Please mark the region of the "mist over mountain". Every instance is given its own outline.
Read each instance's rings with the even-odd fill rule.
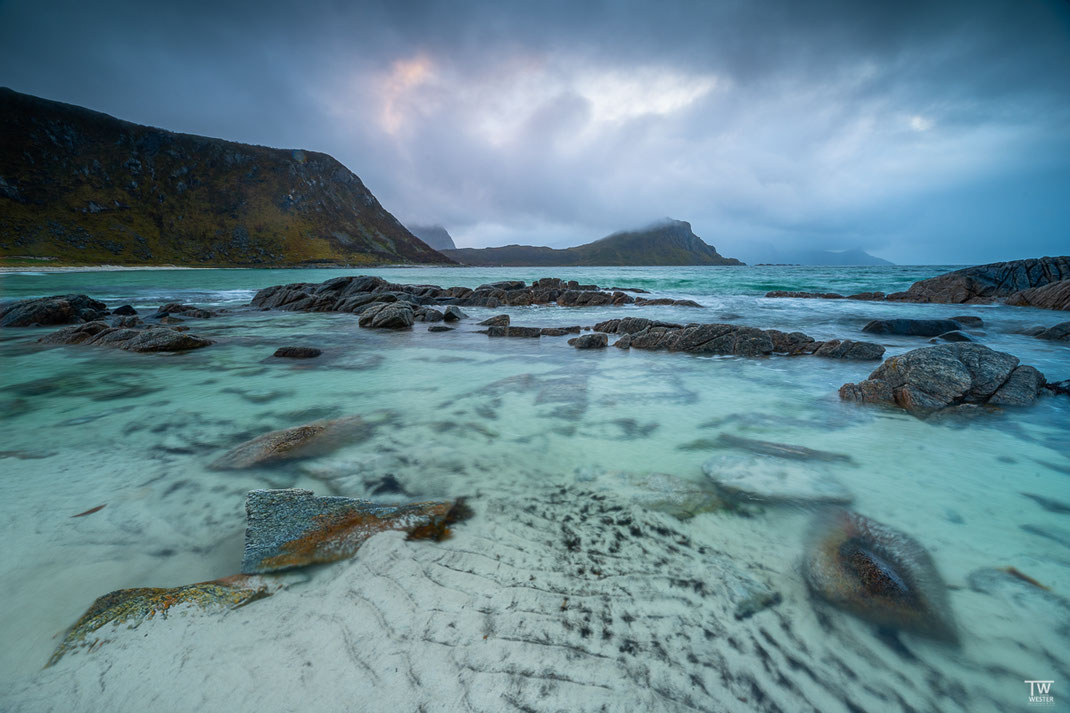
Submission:
[[[615,233],[593,242],[563,249],[536,246],[516,245],[486,248],[465,248],[442,252],[462,264],[486,266],[630,266],[715,265],[742,265],[739,260],[724,257],[693,233],[690,222],[668,219],[640,229]]]
[[[841,266],[868,266],[891,265],[895,263],[870,254],[860,248],[854,248],[842,250],[796,249],[757,248],[747,254],[749,264],[783,264]]]
[[[430,247],[438,251],[456,249],[456,246],[449,232],[442,225],[412,225],[408,227],[411,232]]]

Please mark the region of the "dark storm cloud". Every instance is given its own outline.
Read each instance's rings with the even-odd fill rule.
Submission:
[[[389,209],[404,220],[445,223],[461,244],[576,243],[663,216],[689,219],[698,233],[730,255],[756,256],[757,246],[842,248],[860,246],[897,261],[975,261],[1066,251],[1070,185],[1070,13],[1067,3],[649,2],[564,3],[431,2],[88,3],[0,1],[0,82],[19,90],[87,106],[143,123],[250,142],[327,151],[356,171]]]

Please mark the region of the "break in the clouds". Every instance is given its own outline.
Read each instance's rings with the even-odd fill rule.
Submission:
[[[149,3],[0,1],[0,83],[41,96],[81,104],[141,123],[261,144],[328,151],[359,174],[388,209],[409,223],[443,223],[462,247],[521,242],[567,246],[666,216],[684,219],[724,253],[750,259],[779,249],[860,247],[897,262],[973,262],[1066,252],[1070,234],[1070,6],[1060,0],[987,3],[730,2],[604,3],[405,2],[187,3],[155,7]]]

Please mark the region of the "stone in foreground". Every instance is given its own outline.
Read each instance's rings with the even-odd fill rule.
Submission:
[[[896,405],[916,415],[923,415],[946,408],[962,405],[1018,406],[1031,404],[1038,397],[1045,382],[1044,376],[1032,366],[1020,366],[1018,357],[974,343],[955,343],[918,349],[888,359],[863,382],[846,384],[838,390],[842,400]]]
[[[316,497],[312,491],[300,489],[250,490],[246,501],[247,523],[242,572],[248,574],[269,572],[311,564],[331,562],[350,557],[373,535],[389,530],[405,531],[415,538],[440,539],[448,534],[447,526],[467,517],[470,513],[462,501],[437,501],[395,505],[382,505],[365,500],[334,496]]]
[[[853,501],[853,495],[836,479],[827,473],[827,469],[802,462],[794,462],[770,456],[716,456],[706,461],[702,467],[705,474],[718,488],[727,500],[738,502],[759,502],[809,504],[847,504]]]
[[[804,574],[808,587],[815,596],[862,619],[882,627],[907,631],[939,640],[954,642],[957,638],[946,587],[927,551],[909,535],[853,512],[842,510],[820,515],[812,533],[804,563]]]
[[[46,667],[54,665],[67,653],[83,648],[92,651],[110,639],[101,629],[110,624],[114,627],[124,624],[131,629],[156,616],[167,617],[169,610],[185,606],[194,607],[207,611],[225,611],[270,595],[269,587],[258,578],[238,575],[218,580],[171,588],[138,588],[117,590],[98,598],[69,630],[48,661]]]

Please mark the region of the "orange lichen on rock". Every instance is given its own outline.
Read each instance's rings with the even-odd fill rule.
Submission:
[[[470,511],[463,501],[434,501],[396,505],[381,505],[365,500],[340,497],[317,497],[309,490],[285,489],[281,490],[254,490],[249,493],[246,505],[248,521],[242,571],[246,573],[260,573],[317,563],[331,562],[352,556],[367,539],[380,532],[394,530],[407,532],[411,538],[442,539],[449,534],[447,526],[468,516]]]

